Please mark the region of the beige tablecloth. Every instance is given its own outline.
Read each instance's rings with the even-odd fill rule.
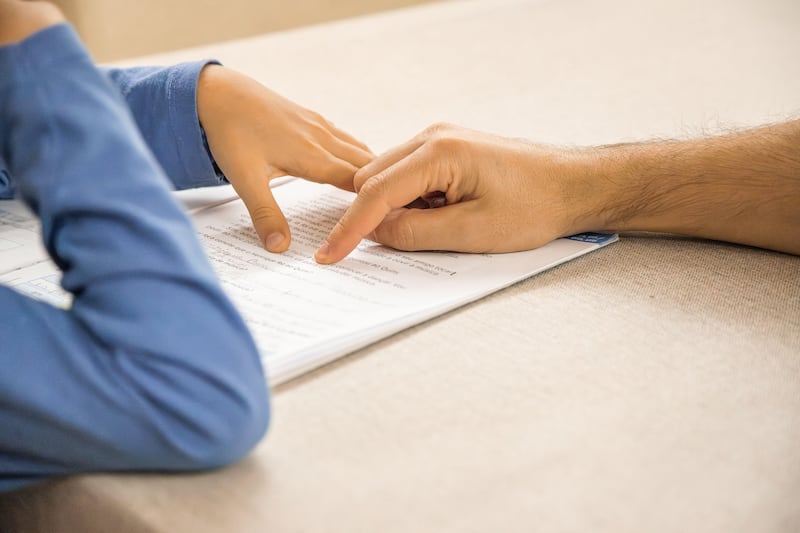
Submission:
[[[632,235],[611,246],[388,339],[276,390],[273,424],[268,437],[246,461],[217,473],[181,476],[81,476],[3,498],[0,507],[4,531],[261,532],[528,532],[532,531],[651,532],[800,532],[800,258],[732,245],[677,238]],[[213,55],[326,116],[382,151],[434,122],[444,120],[499,133],[565,144],[608,143],[654,137],[683,137],[796,116],[800,103],[800,3],[795,0],[522,1],[478,0],[444,3],[145,59],[162,63]]]

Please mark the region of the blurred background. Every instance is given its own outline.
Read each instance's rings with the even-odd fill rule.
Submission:
[[[59,6],[74,25],[97,61],[109,61],[196,45],[227,40],[331,20],[435,1],[431,0],[212,0],[140,0],[133,2],[126,0],[51,0]]]

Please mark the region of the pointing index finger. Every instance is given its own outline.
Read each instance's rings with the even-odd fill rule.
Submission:
[[[325,243],[315,254],[316,261],[323,264],[331,264],[339,261],[349,254],[365,236],[371,233],[386,217],[394,209],[405,206],[425,193],[447,190],[449,178],[434,170],[425,160],[424,151],[418,151],[407,158],[396,163],[383,172],[365,182],[352,204],[330,233]]]

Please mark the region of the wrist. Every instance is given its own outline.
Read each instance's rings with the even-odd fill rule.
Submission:
[[[214,173],[216,177],[226,182],[228,181],[218,163],[210,142],[208,128],[213,128],[213,121],[212,114],[224,112],[216,109],[220,91],[222,90],[221,84],[226,76],[227,69],[218,63],[209,63],[203,67],[198,77],[197,86],[197,113],[201,134],[203,146]]]
[[[590,155],[589,170],[598,189],[604,189],[603,204],[598,209],[600,216],[599,231],[612,231],[617,232],[636,227],[638,223],[637,218],[640,214],[640,206],[643,196],[642,169],[647,165],[647,159],[640,145],[623,143],[613,145],[594,147],[586,150]]]
[[[585,232],[614,230],[620,222],[621,214],[616,206],[628,203],[623,198],[628,195],[631,185],[622,178],[627,156],[623,151],[609,151],[592,148],[559,149],[555,158],[556,172],[561,189],[562,213],[559,236],[567,236]]]
[[[221,65],[213,63],[209,63],[202,68],[198,77],[197,86],[197,111],[198,117],[201,127],[206,128],[211,120],[212,116],[215,111],[216,103],[219,99],[218,95],[222,89],[221,84],[224,78],[226,69]]]
[[[681,187],[678,182],[665,178],[672,171],[663,169],[666,152],[675,150],[674,143],[623,143],[582,149],[581,168],[584,181],[591,185],[592,200],[587,200],[588,219],[592,227],[581,231],[664,231],[659,220],[663,205],[671,187]]]

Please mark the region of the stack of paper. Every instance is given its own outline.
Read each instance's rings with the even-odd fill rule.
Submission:
[[[587,234],[558,240],[536,250],[507,254],[468,254],[437,252],[400,252],[365,240],[351,255],[337,265],[317,266],[312,256],[351,201],[353,194],[328,187],[293,179],[273,191],[289,221],[293,237],[292,246],[284,254],[271,254],[261,248],[245,207],[228,188],[183,192],[181,198],[193,214],[196,228],[227,293],[245,317],[262,353],[271,384],[281,383],[371,343],[617,240],[617,235]],[[35,226],[17,220],[11,230],[28,232],[21,238],[14,232],[15,239],[24,241],[13,261],[3,259],[4,271],[0,281],[29,294],[56,303],[68,301],[62,293],[54,296],[55,268],[42,259]],[[20,217],[20,210],[0,203],[0,217]],[[0,243],[10,238],[0,228]],[[8,271],[6,264],[22,265]]]

